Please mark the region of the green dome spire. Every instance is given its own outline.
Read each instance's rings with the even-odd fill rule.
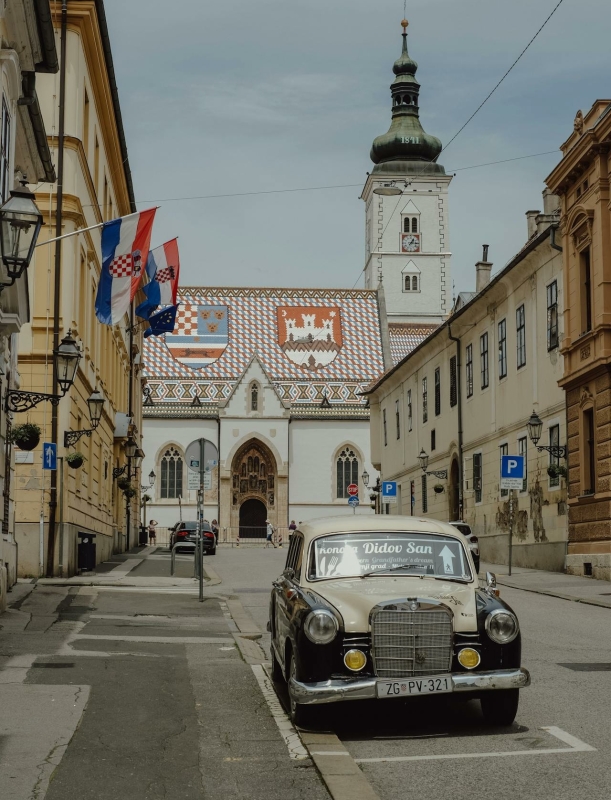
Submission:
[[[403,40],[402,53],[393,66],[393,71],[396,77],[391,86],[392,104],[392,121],[388,132],[376,138],[372,146],[370,156],[375,165],[373,173],[400,173],[445,174],[444,167],[435,163],[442,149],[440,140],[424,131],[419,119],[419,94],[420,86],[415,77],[418,65],[409,55],[407,47],[407,20],[402,20]]]

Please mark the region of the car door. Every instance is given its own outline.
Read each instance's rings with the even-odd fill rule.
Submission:
[[[299,597],[299,586],[301,563],[303,547],[303,536],[297,532],[291,539],[284,571],[278,580],[274,582],[273,636],[276,650],[280,662],[284,664],[285,644],[287,638],[291,638],[291,627],[294,616],[295,605]]]

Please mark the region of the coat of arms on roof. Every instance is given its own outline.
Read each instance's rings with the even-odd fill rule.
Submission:
[[[306,370],[311,371],[322,369],[334,361],[343,345],[340,308],[336,306],[330,307],[300,306],[279,306],[277,310],[278,342],[285,355],[294,363]]]
[[[184,303],[179,307],[173,332],[165,337],[166,345],[172,356],[179,362],[193,369],[200,369],[218,360],[225,350],[228,344],[228,308],[224,305],[199,305]]]

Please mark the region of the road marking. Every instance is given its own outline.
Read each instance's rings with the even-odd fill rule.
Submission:
[[[134,643],[183,644],[233,644],[234,640],[229,638],[211,637],[196,637],[180,636],[174,637],[152,636],[131,636],[80,634],[76,634],[71,637],[71,641],[84,639],[106,641],[118,641]]]
[[[261,691],[267,703],[273,718],[278,728],[279,732],[286,744],[289,751],[290,758],[298,760],[308,759],[309,755],[302,743],[299,735],[281,705],[274,690],[271,682],[264,670],[262,665],[256,664],[250,664]]]
[[[596,749],[566,732],[554,726],[540,727],[556,738],[570,745],[568,748],[553,748],[534,750],[508,751],[498,751],[474,753],[445,754],[439,755],[402,756],[375,757],[369,758],[354,758],[358,764],[367,763],[401,762],[459,759],[474,758],[544,755],[596,751]],[[330,753],[320,753],[317,755],[330,755]]]

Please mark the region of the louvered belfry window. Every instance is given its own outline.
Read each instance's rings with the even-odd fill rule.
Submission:
[[[170,447],[165,452],[162,458],[160,467],[161,479],[160,493],[162,499],[166,499],[182,497],[183,479],[183,460],[180,454],[176,448]]]

